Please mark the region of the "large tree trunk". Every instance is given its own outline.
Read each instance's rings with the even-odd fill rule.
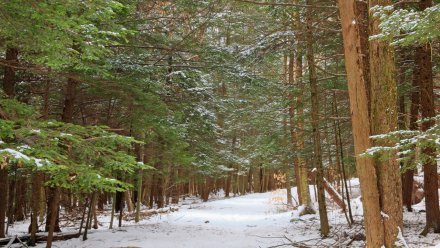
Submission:
[[[314,58],[313,43],[313,32],[312,28],[313,8],[307,8],[306,17],[306,29],[307,59],[309,71],[309,76],[311,91],[311,99],[312,105],[311,109],[314,149],[314,163],[317,170],[316,180],[318,197],[321,236],[326,237],[329,232],[329,226],[326,205],[325,198],[324,181],[323,177],[324,173],[322,161],[321,140],[319,126],[319,112],[318,91],[316,71]],[[313,6],[313,0],[306,0],[307,5]]]
[[[341,18],[347,76],[350,104],[350,108],[352,116],[352,124],[357,173],[359,178],[363,205],[364,222],[366,233],[366,242],[368,247],[381,247],[384,243],[384,229],[381,217],[381,209],[379,203],[379,191],[377,181],[377,174],[373,159],[368,157],[358,156],[371,146],[371,142],[369,138],[370,132],[370,121],[369,117],[367,77],[364,70],[366,63],[365,58],[362,54],[361,29],[357,22],[358,20],[356,12],[357,8],[356,0],[339,0],[339,8]]]
[[[393,48],[385,41],[372,40],[369,47],[370,57],[371,110],[371,134],[374,135],[388,133],[397,130],[397,122],[398,118],[397,111],[397,88],[395,76],[395,69]],[[399,164],[396,160],[396,155],[394,151],[388,154],[390,159],[386,161],[381,161],[377,159],[375,162],[378,169],[378,182],[380,193],[380,200],[382,212],[389,216],[383,219],[384,227],[384,239],[386,247],[393,247],[398,235],[399,230],[403,225],[401,185],[400,169]],[[380,31],[379,26],[379,19],[370,13],[370,35],[377,35]],[[378,5],[387,6],[392,4],[392,0],[369,0],[369,8]],[[384,141],[373,141],[374,146],[388,146],[390,142]]]
[[[424,186],[426,209],[426,226],[422,234],[426,235],[432,228],[436,233],[440,232],[440,211],[439,206],[438,183],[437,165],[435,160],[436,154],[434,148],[428,147],[421,150],[421,152],[432,159],[426,160],[423,165],[424,175]],[[429,43],[428,44],[418,47],[416,52],[420,58],[419,71],[420,69],[420,86],[422,98],[421,99],[421,111],[422,119],[431,118],[435,116],[435,106],[434,99],[435,97],[433,89],[433,80],[431,47]],[[426,131],[435,124],[435,121],[430,120],[422,122],[422,131]],[[429,7],[430,7],[432,2],[429,0],[421,0],[419,3],[419,9],[424,10]]]

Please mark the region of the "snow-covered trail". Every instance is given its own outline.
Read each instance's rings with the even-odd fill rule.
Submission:
[[[354,178],[351,182],[353,195],[356,197],[351,201],[353,213],[357,224],[349,229],[342,211],[329,198],[327,202],[329,222],[332,227],[330,237],[324,240],[319,237],[319,219],[317,215],[298,216],[298,210],[286,209],[286,190],[281,190],[265,193],[257,193],[225,199],[215,199],[209,202],[203,203],[197,198],[188,198],[179,205],[179,211],[154,215],[141,221],[137,224],[132,221],[123,221],[123,228],[108,229],[109,223],[109,209],[99,216],[100,229],[96,230],[91,230],[87,241],[82,241],[82,238],[54,242],[52,247],[67,248],[89,247],[94,248],[183,248],[244,248],[269,247],[285,244],[291,241],[304,244],[309,247],[346,247],[348,243],[350,247],[363,247],[364,243],[360,241],[353,241],[351,236],[362,232],[361,222],[362,218],[362,207],[359,195],[359,183]],[[424,213],[417,211],[412,212],[404,212],[404,238],[410,247],[433,247],[436,243],[440,247],[440,235],[430,233],[426,238],[419,235],[424,226]],[[29,223],[25,221],[14,225],[12,233],[22,235],[26,233]],[[76,231],[79,224],[75,223],[72,227],[62,228],[67,232]],[[413,209],[424,209],[424,200]],[[292,188],[293,197],[296,198],[296,188]],[[46,243],[40,243],[37,247],[44,248]],[[314,192],[311,185],[310,192]]]
[[[212,248],[219,247],[237,248],[254,247],[267,247],[285,242],[281,237],[285,235],[290,236],[294,235],[296,231],[304,233],[304,223],[313,224],[318,226],[310,228],[310,232],[305,235],[300,235],[299,239],[309,239],[313,237],[319,238],[317,230],[320,222],[310,221],[310,217],[315,220],[316,216],[305,217],[306,222],[297,223],[291,223],[292,211],[285,211],[285,189],[272,192],[251,194],[244,196],[212,201],[205,203],[198,203],[182,205],[179,211],[166,214],[157,215],[142,221],[138,224],[128,223],[120,229],[111,230],[105,229],[108,225],[104,218],[100,220],[103,225],[99,230],[91,232],[87,241],[76,239],[54,243],[54,247],[70,248],[77,247],[144,247],[167,248],[189,247],[193,248],[200,247],[208,247]],[[293,215],[298,213],[294,210]]]

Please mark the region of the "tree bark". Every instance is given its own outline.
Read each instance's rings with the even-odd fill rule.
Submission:
[[[292,88],[294,81],[294,54],[290,52],[290,55],[285,54],[283,62],[284,64],[284,76],[283,81],[286,86],[291,87],[288,94],[288,99],[289,103],[288,114],[290,122],[289,124],[290,130],[290,136],[292,140],[291,148],[295,153],[294,126],[295,125],[294,118],[294,99],[293,95]],[[291,206],[293,203],[292,199],[291,186],[291,178],[289,156],[286,154],[284,158],[284,171],[286,179],[286,190],[287,204]],[[288,147],[288,137],[289,135],[287,129],[287,121],[284,117],[283,124],[283,146],[287,148]],[[296,175],[297,183],[300,176]],[[295,168],[299,164],[294,164]],[[293,170],[298,171],[298,169],[296,168]]]
[[[397,111],[397,88],[395,75],[394,52],[388,41],[371,40],[369,49],[370,55],[370,73],[371,95],[371,134],[375,135],[388,133],[397,130],[397,122],[398,118]],[[383,219],[384,227],[384,239],[386,247],[393,247],[399,231],[403,224],[400,166],[396,160],[396,156],[395,152],[389,152],[389,160],[383,161],[376,159],[375,163],[378,170],[378,182],[380,194],[380,201],[382,212],[389,216]],[[375,35],[381,32],[379,28],[379,19],[370,13],[369,21],[370,35]],[[369,0],[369,8],[378,5],[385,6],[392,5],[392,0]],[[379,146],[387,146],[391,143],[387,141],[378,141],[374,140],[372,145]]]
[[[4,68],[4,72],[3,89],[6,95],[11,98],[15,97],[15,92],[16,76],[15,69],[11,66],[5,66]],[[18,61],[18,50],[15,48],[7,48],[6,52],[6,56],[5,56],[7,63],[12,64],[17,63]]]
[[[61,232],[61,230],[59,224],[59,213],[58,208],[59,210],[59,205],[55,206],[54,208],[54,204],[59,204],[59,189],[51,187],[50,186],[47,190],[47,205],[46,212],[47,210],[46,217],[46,222],[45,231],[47,232],[51,230],[55,232]],[[52,219],[56,220],[54,221],[56,222],[52,222]]]
[[[417,122],[418,120],[420,105],[420,76],[421,56],[416,49],[415,63],[413,73],[411,96],[410,117],[410,121],[409,126],[410,130],[420,130]],[[404,172],[402,176],[402,187],[403,203],[406,207],[408,211],[412,211],[412,203],[413,205],[412,197],[414,181],[414,173],[416,172],[415,159],[414,156],[408,164],[408,168]]]
[[[74,110],[76,97],[77,93],[77,89],[78,83],[72,78],[68,78],[64,96],[64,106],[62,114],[62,121],[70,123],[73,121]]]
[[[296,151],[296,162],[297,166],[295,171],[298,176],[296,177],[297,181],[297,189],[299,204],[303,206],[302,211],[299,215],[315,214],[315,210],[314,210],[312,205],[309,187],[308,178],[308,169],[305,158],[303,154],[305,149],[304,130],[304,114],[303,99],[304,95],[303,70],[302,51],[298,48],[295,54],[295,84],[299,91],[299,92],[296,98],[296,107],[297,115],[296,130],[294,130],[294,136]],[[297,25],[299,25],[299,14],[296,21]]]
[[[328,236],[330,227],[329,226],[325,199],[324,180],[324,171],[322,162],[321,139],[319,127],[319,113],[318,90],[316,71],[314,58],[313,43],[313,30],[312,28],[313,8],[307,8],[306,13],[306,29],[307,59],[309,71],[309,76],[311,91],[311,101],[312,105],[311,109],[314,149],[314,163],[317,170],[316,180],[318,197],[320,224],[320,230],[321,236],[325,237]],[[313,6],[313,0],[306,0],[307,5]]]
[[[440,232],[440,211],[439,206],[438,183],[437,164],[435,159],[436,155],[435,149],[431,147],[424,147],[421,152],[426,156],[431,158],[426,160],[423,165],[424,175],[424,186],[426,209],[426,225],[422,234],[426,235],[432,228],[436,234]],[[420,69],[420,88],[422,97],[421,98],[421,113],[422,119],[425,119],[435,117],[435,105],[434,101],[435,97],[433,89],[433,83],[432,60],[431,47],[429,43],[425,44],[425,45],[418,47],[416,52],[420,58],[419,71]],[[435,125],[435,120],[424,120],[421,126],[422,131],[425,131]],[[422,11],[431,6],[432,2],[429,0],[421,0],[419,3],[419,9]]]
[[[372,146],[369,138],[370,132],[370,119],[369,117],[367,76],[364,70],[366,63],[365,58],[362,54],[361,26],[357,24],[358,20],[356,12],[358,7],[355,0],[338,0],[341,19],[345,57],[350,105],[356,162],[357,173],[359,178],[363,205],[364,222],[366,233],[366,242],[368,247],[381,247],[384,243],[384,229],[381,217],[381,209],[379,203],[379,191],[377,181],[377,172],[372,158],[360,156],[359,155]]]
[[[42,184],[42,180],[43,176],[41,172],[34,172],[32,178],[32,188],[34,191],[31,195],[31,212],[32,210],[31,216],[30,231],[31,235],[30,240],[30,245],[35,245],[36,239],[36,234],[38,231],[38,217],[40,213],[40,201],[42,201],[41,192]]]
[[[15,200],[14,215],[15,221],[23,221],[25,218],[25,213],[26,193],[26,182],[22,175],[18,175],[16,183],[16,195]]]
[[[4,163],[6,164],[0,164],[0,179],[1,177],[0,184],[0,238],[5,238],[5,224],[7,224],[5,220],[6,220],[7,205],[8,199],[8,172],[6,166],[8,164]]]
[[[47,222],[49,222],[48,235],[47,241],[46,248],[51,248],[53,239],[53,233],[57,231],[57,227],[59,230],[59,226],[56,224],[60,221],[57,221],[59,212],[59,189],[57,188],[50,188],[49,191],[50,191],[49,195],[50,195],[52,200],[50,206],[47,207],[51,209],[50,211],[51,215],[47,217]]]

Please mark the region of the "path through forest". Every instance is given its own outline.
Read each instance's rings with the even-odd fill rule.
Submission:
[[[135,224],[133,220],[124,220],[122,228],[108,229],[110,217],[110,205],[103,213],[99,214],[99,229],[90,231],[88,240],[84,242],[81,238],[55,242],[53,247],[70,248],[88,247],[99,248],[181,248],[185,247],[192,248],[219,248],[292,247],[283,244],[293,243],[310,247],[332,247],[345,246],[358,247],[363,245],[363,241],[357,239],[363,231],[361,224],[362,208],[359,195],[359,183],[357,179],[351,180],[352,208],[356,224],[349,228],[342,210],[329,198],[327,199],[331,229],[330,237],[322,240],[319,235],[319,219],[317,215],[298,216],[299,210],[292,207],[288,209],[286,203],[286,190],[282,189],[265,193],[256,193],[225,199],[222,193],[212,196],[209,202],[203,202],[197,197],[186,198],[177,206],[170,207],[179,211],[169,211],[165,213],[152,215]],[[415,212],[404,212],[405,228],[404,239],[409,247],[432,247],[436,244],[440,244],[440,238],[434,234],[428,234],[427,238],[419,235],[423,228],[424,210],[424,201],[414,206]],[[16,222],[12,228],[11,234],[26,235],[29,222]],[[61,220],[63,227],[63,232],[76,232],[79,224],[69,224],[63,214]],[[293,198],[297,200],[296,187],[292,187]],[[147,214],[154,210],[143,209],[142,213]],[[310,191],[314,196],[314,190],[311,184]],[[45,243],[40,243],[38,247],[45,247]],[[316,197],[312,197],[316,208]],[[117,219],[113,224],[117,226]],[[406,246],[401,242],[402,247]]]
[[[165,214],[156,215],[147,220],[143,220],[138,224],[128,223],[120,229],[110,230],[106,229],[108,225],[108,216],[100,218],[101,229],[91,232],[88,240],[84,242],[78,239],[54,243],[55,247],[71,248],[69,247],[153,247],[157,248],[164,247],[211,247],[238,247],[242,248],[249,247],[268,247],[288,242],[283,236],[294,237],[296,241],[319,238],[319,222],[317,216],[313,215],[298,218],[298,210],[287,211],[285,203],[285,189],[272,192],[252,194],[235,198],[213,200],[204,204],[195,199],[186,199],[176,212]],[[290,222],[293,218],[298,221]],[[39,246],[44,247],[44,243]]]

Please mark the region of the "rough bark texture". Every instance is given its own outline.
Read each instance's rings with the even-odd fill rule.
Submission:
[[[385,41],[372,40],[369,47],[370,57],[370,73],[371,95],[371,134],[374,135],[388,133],[397,130],[397,122],[398,118],[397,109],[397,88],[395,75],[394,52],[392,47]],[[399,164],[396,160],[396,154],[393,152],[388,155],[390,159],[386,161],[375,160],[375,164],[378,169],[378,182],[380,194],[380,201],[382,212],[389,216],[383,219],[384,227],[384,239],[386,247],[393,247],[398,235],[398,228],[403,226],[402,202],[400,169]],[[374,35],[380,33],[378,17],[373,17],[370,12],[370,31],[370,35]],[[369,6],[372,7],[378,5],[385,6],[393,4],[391,0],[369,0]],[[386,141],[373,141],[374,146],[386,146],[391,145]]]
[[[352,124],[357,173],[359,178],[362,198],[365,230],[366,230],[366,242],[368,247],[381,247],[384,243],[384,229],[381,218],[381,211],[379,203],[379,191],[377,183],[377,174],[373,158],[358,156],[371,146],[371,142],[369,138],[370,132],[370,125],[368,105],[368,98],[366,81],[366,77],[364,73],[365,59],[362,55],[362,50],[360,25],[357,25],[356,4],[356,0],[339,0],[339,7],[342,25],[345,57],[345,62],[347,74],[350,107],[352,118]]]
[[[313,15],[312,8],[307,8],[306,19],[307,24],[306,26],[307,30],[306,34],[307,52],[307,59],[309,71],[309,76],[311,91],[311,101],[312,105],[311,110],[314,147],[314,163],[317,170],[316,180],[318,197],[320,224],[320,232],[323,237],[327,236],[329,232],[329,226],[326,205],[325,199],[324,182],[323,178],[324,174],[322,161],[321,140],[319,126],[319,113],[318,90],[316,71],[314,59],[312,21]],[[313,0],[306,0],[307,5],[313,5]]]

